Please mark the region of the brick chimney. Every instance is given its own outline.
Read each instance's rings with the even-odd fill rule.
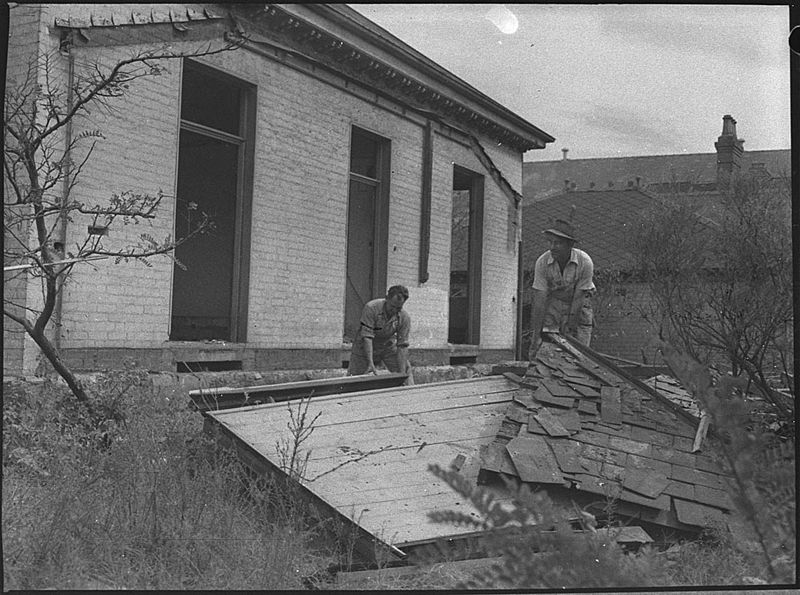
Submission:
[[[730,114],[723,116],[723,128],[722,133],[715,145],[717,152],[717,190],[723,192],[728,191],[731,187],[732,181],[736,179],[740,173],[743,150],[744,139],[737,138],[736,127],[736,121]]]
[[[567,156],[567,154],[569,150],[568,148],[563,148],[561,149],[563,156],[562,160],[565,161],[568,159]]]

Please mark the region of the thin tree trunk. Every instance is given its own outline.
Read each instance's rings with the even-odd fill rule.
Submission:
[[[26,331],[39,347],[41,351],[53,367],[60,377],[64,379],[74,396],[84,405],[91,416],[94,417],[95,413],[94,409],[85,390],[80,382],[72,371],[62,360],[52,342],[48,339],[43,330],[40,330],[29,323],[25,321],[24,327]]]

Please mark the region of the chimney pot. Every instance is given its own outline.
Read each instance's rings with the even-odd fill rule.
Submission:
[[[725,192],[730,190],[732,182],[738,175],[740,171],[744,140],[737,138],[736,129],[736,121],[731,115],[723,115],[723,128],[722,133],[715,144],[717,152],[717,190]]]
[[[563,158],[564,162],[565,161],[569,158],[567,158],[567,154],[569,150],[568,148],[562,148]]]

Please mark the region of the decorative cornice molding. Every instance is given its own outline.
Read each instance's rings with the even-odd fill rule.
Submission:
[[[476,133],[481,134],[521,152],[542,146],[542,142],[538,142],[525,137],[494,121],[402,72],[394,67],[366,53],[345,41],[304,21],[275,5],[254,5],[253,9],[246,9],[241,16],[257,27],[264,27],[275,41],[311,58],[365,85],[389,94],[416,110],[431,113]]]

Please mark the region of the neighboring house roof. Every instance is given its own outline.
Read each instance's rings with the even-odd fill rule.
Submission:
[[[660,189],[660,185],[675,182],[690,182],[701,189],[712,190],[716,188],[717,165],[717,153],[684,154],[582,159],[565,159],[553,161],[523,162],[523,193],[526,203],[533,202],[564,191],[566,186],[573,191],[622,189],[637,185],[641,188],[653,191]],[[789,174],[790,150],[745,151],[741,157],[741,172],[746,173],[762,164],[765,170],[774,177],[781,177]]]
[[[557,493],[578,503],[587,499],[616,497],[619,513],[658,525],[687,530],[726,520],[732,504],[727,492],[727,475],[709,454],[710,439],[706,438],[699,453],[694,451],[698,422],[662,395],[631,379],[626,379],[608,366],[576,349],[561,337],[558,344],[545,342],[522,378],[506,373],[522,388],[507,407],[502,430],[484,452],[481,471],[511,475],[534,488],[555,488]]]
[[[595,270],[625,270],[634,263],[634,257],[627,248],[625,239],[634,219],[641,211],[654,203],[655,198],[637,189],[623,190],[576,191],[564,193],[523,206],[522,219],[523,259],[525,270],[532,271],[537,258],[549,248],[548,240],[542,232],[557,218],[569,220],[572,206],[575,206],[573,221],[579,241],[575,246],[588,253],[594,262]]]
[[[145,26],[164,26],[171,23],[177,34],[198,35],[191,30],[197,21],[231,19],[231,28],[239,35],[248,38],[248,44],[267,45],[284,53],[289,48],[370,88],[380,89],[384,95],[402,101],[422,114],[452,127],[477,131],[521,152],[543,147],[554,138],[430,59],[348,6],[335,4],[216,4],[146,4],[98,5],[87,12],[87,5],[64,5],[54,23],[56,28],[79,31],[81,43],[104,45],[103,40],[121,43],[117,27],[128,25]],[[105,29],[96,40],[92,29]]]

